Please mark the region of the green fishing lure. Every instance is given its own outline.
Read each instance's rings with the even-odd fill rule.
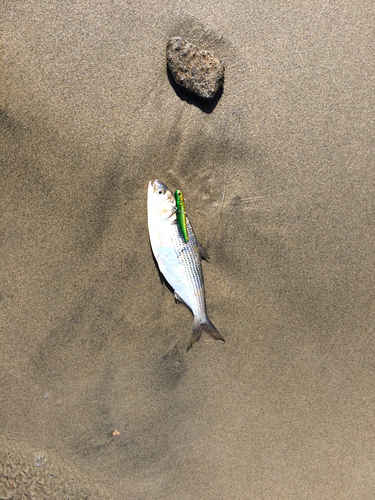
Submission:
[[[176,207],[176,211],[177,221],[180,228],[185,241],[186,242],[190,241],[189,240],[189,236],[188,235],[186,217],[184,197],[182,191],[180,190],[176,190],[175,193]]]

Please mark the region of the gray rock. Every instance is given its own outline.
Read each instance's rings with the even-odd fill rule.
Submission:
[[[175,37],[168,40],[166,50],[167,63],[169,70],[175,81],[179,85],[203,99],[212,99],[223,84],[224,78],[224,64],[212,53],[201,49],[180,37]]]

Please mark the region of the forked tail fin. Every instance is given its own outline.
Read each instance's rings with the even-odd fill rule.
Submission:
[[[201,336],[203,331],[204,331],[214,339],[219,340],[224,342],[226,341],[207,316],[204,320],[197,320],[195,317],[194,320],[192,334],[192,336],[188,347],[188,351],[192,347],[195,342],[199,340]]]

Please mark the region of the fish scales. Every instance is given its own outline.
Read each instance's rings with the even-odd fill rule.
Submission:
[[[205,308],[203,287],[204,285],[202,268],[199,253],[195,250],[198,246],[196,238],[191,226],[190,222],[187,217],[187,228],[189,237],[189,241],[185,242],[181,233],[181,230],[176,220],[170,223],[175,226],[174,235],[174,245],[176,249],[176,256],[183,266],[191,286],[195,292],[197,297],[198,307],[201,309]]]

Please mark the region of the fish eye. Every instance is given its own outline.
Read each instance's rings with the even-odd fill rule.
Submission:
[[[159,189],[157,193],[159,195],[165,194],[163,193],[165,192],[164,189]]]

